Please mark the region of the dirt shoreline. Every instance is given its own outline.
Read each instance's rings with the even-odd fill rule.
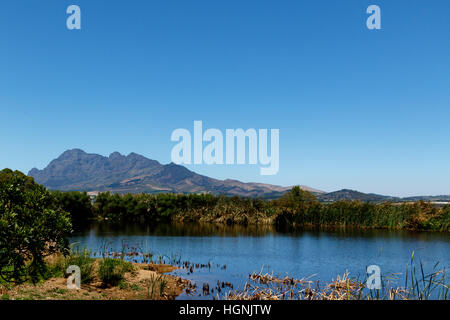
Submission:
[[[192,286],[190,281],[179,277],[166,274],[178,268],[170,265],[160,264],[145,264],[133,263],[135,270],[125,274],[124,279],[118,286],[104,286],[96,276],[90,284],[81,284],[81,289],[67,289],[67,279],[62,277],[52,278],[34,285],[30,283],[20,284],[9,288],[0,286],[0,298],[3,300],[172,300]],[[162,279],[165,284],[161,293],[160,283]]]

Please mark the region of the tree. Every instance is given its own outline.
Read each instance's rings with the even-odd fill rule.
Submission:
[[[312,193],[302,189],[298,186],[294,186],[290,191],[286,193],[279,199],[274,201],[274,204],[278,206],[281,210],[281,212],[277,217],[275,221],[277,225],[281,226],[286,225],[301,225],[305,223],[315,223],[320,217],[320,205],[316,197]]]
[[[78,191],[67,192],[53,191],[52,195],[55,201],[55,205],[65,211],[70,212],[71,220],[73,225],[81,225],[88,222],[89,220],[93,218],[93,210],[91,200],[89,196],[86,192],[76,192]]]
[[[13,171],[9,169],[0,170],[0,277],[9,282],[19,283],[29,280],[36,282],[43,275],[46,270],[44,258],[49,255],[59,252],[65,253],[69,250],[67,237],[71,231],[70,217],[68,213],[55,207],[50,193],[41,185],[35,183],[33,179],[18,171]]]
[[[284,207],[288,207],[292,209],[297,212],[298,212],[307,207],[318,204],[317,198],[312,193],[302,189],[298,186],[295,186],[288,192],[284,194],[281,198],[276,201],[280,206]]]

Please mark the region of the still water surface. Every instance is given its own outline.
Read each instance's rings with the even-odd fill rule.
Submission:
[[[172,273],[196,282],[199,287],[195,296],[182,295],[178,298],[187,299],[212,298],[198,296],[201,292],[202,284],[208,282],[213,289],[218,280],[232,283],[235,289],[242,288],[248,280],[249,273],[262,270],[276,275],[300,278],[314,275],[313,280],[328,282],[347,271],[353,276],[364,279],[366,267],[373,264],[380,266],[383,275],[401,272],[399,285],[404,285],[403,274],[414,250],[416,262],[421,261],[426,271],[432,272],[435,265],[439,261],[438,269],[450,268],[450,233],[434,233],[376,230],[304,230],[292,232],[280,232],[271,227],[220,226],[205,224],[160,224],[153,226],[129,225],[120,227],[103,224],[92,224],[74,235],[70,241],[95,252],[108,251],[121,252],[124,246],[128,248],[134,247],[140,252],[152,252],[154,261],[165,255],[165,261],[178,260],[201,264],[210,264],[212,269],[204,268],[194,269],[193,274],[183,268]]]

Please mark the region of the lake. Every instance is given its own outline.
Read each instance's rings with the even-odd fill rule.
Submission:
[[[216,288],[217,281],[232,283],[234,289],[243,288],[250,273],[261,271],[281,276],[288,275],[295,278],[314,276],[310,279],[326,283],[349,271],[351,276],[365,279],[367,265],[378,265],[385,276],[395,273],[403,273],[398,276],[398,285],[403,287],[406,265],[410,262],[412,252],[416,253],[414,259],[417,264],[421,261],[426,273],[450,267],[450,233],[438,233],[377,230],[321,230],[305,229],[292,232],[282,232],[271,226],[220,226],[208,224],[162,224],[145,226],[137,225],[116,226],[95,223],[82,229],[71,237],[70,241],[82,247],[86,247],[96,253],[107,251],[120,252],[124,249],[143,253],[152,252],[154,261],[179,264],[185,261],[191,262],[192,269],[188,268],[179,269],[171,273],[196,282],[199,287],[195,295],[182,294],[178,299],[210,299],[217,294],[217,289],[212,295],[200,296],[203,283],[209,283],[210,288]],[[142,256],[129,258],[142,263]],[[440,265],[433,269],[437,261]],[[222,289],[222,294],[227,290]]]

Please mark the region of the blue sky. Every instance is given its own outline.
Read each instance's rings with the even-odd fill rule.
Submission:
[[[179,128],[193,129],[193,120],[202,120],[204,128],[268,128],[280,128],[280,170],[276,176],[259,176],[259,166],[191,165],[190,169],[209,176],[286,185],[302,184],[328,191],[346,188],[391,195],[450,194],[450,2],[446,0],[347,1],[203,0],[96,1],[88,0],[47,0],[43,1],[3,0],[0,4],[0,106],[1,115],[0,166],[27,171],[34,167],[43,168],[66,149],[81,148],[87,152],[108,155],[116,150],[124,154],[135,152],[164,163],[170,163],[170,152],[175,143],[170,141],[172,130]],[[69,31],[66,27],[66,8],[71,4],[80,5],[82,12],[82,31]],[[382,30],[372,31],[366,28],[366,9],[371,3],[381,6]]]

